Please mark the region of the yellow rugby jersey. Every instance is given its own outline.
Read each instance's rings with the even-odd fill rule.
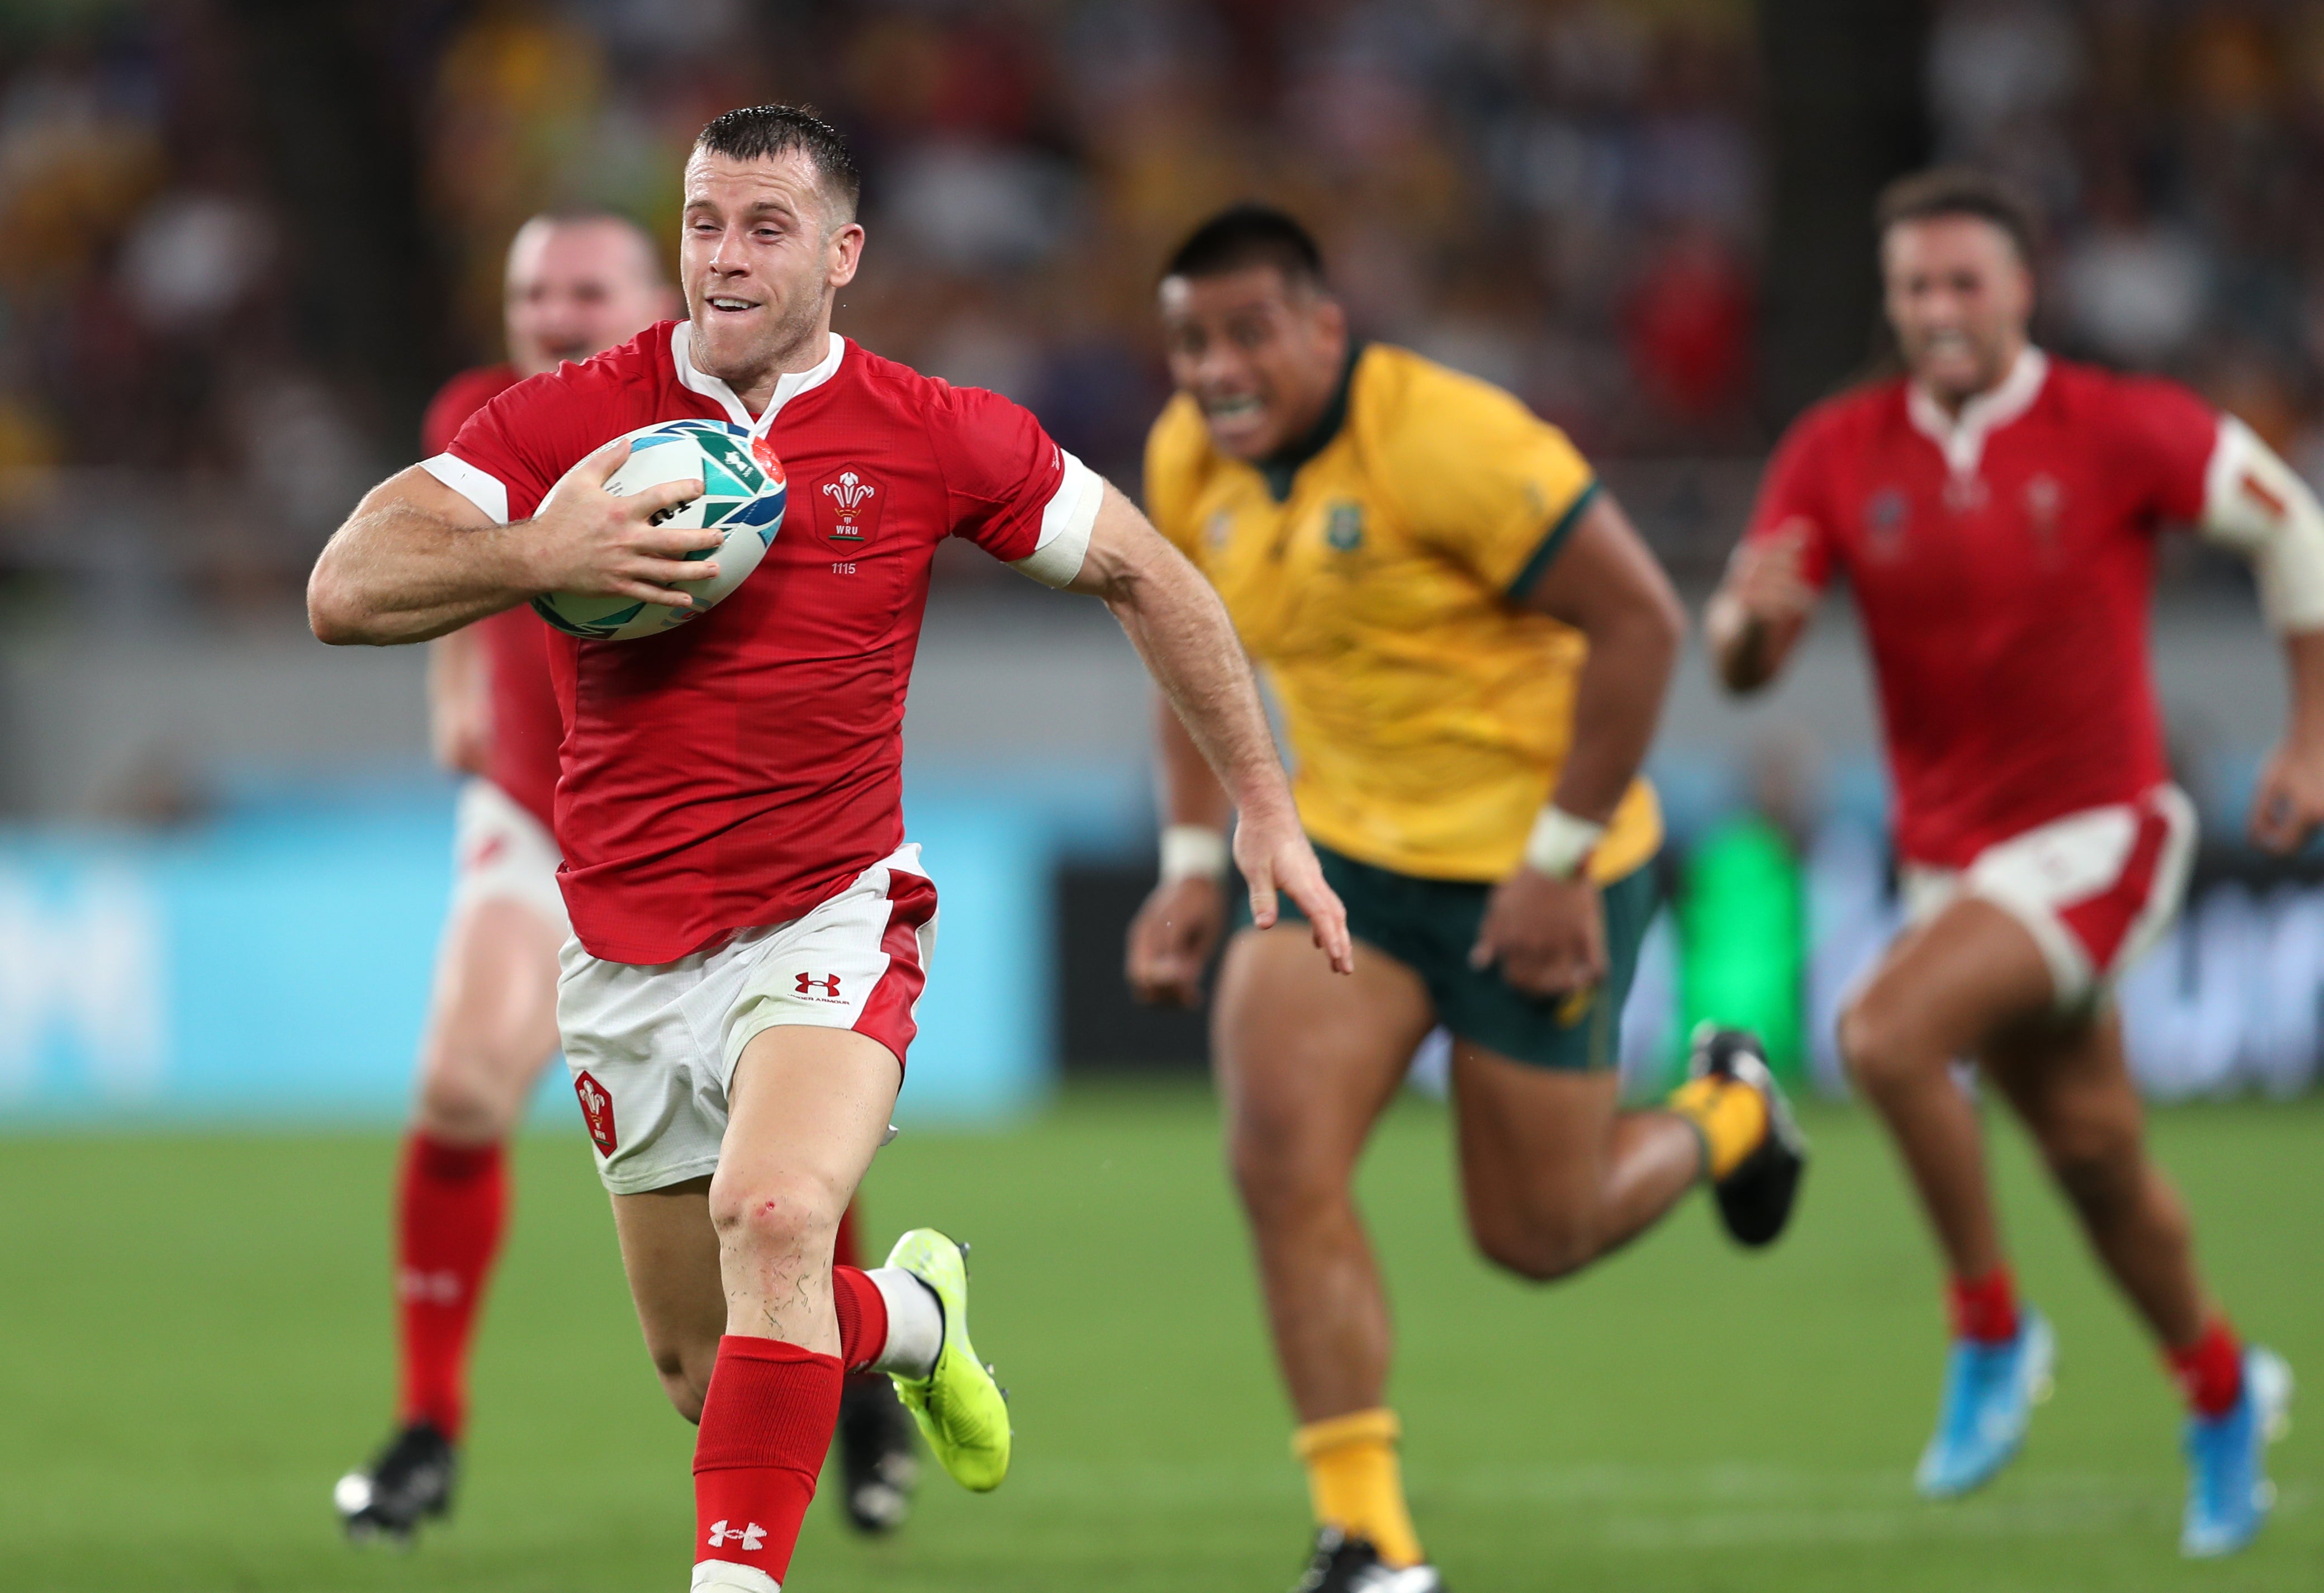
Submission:
[[[1592,471],[1565,437],[1504,391],[1391,345],[1362,348],[1339,396],[1296,461],[1258,467],[1217,452],[1192,398],[1175,396],[1148,436],[1145,485],[1150,518],[1211,580],[1279,699],[1296,766],[1295,793],[1305,826],[1317,842],[1364,862],[1419,877],[1489,882],[1514,871],[1535,816],[1548,800],[1572,738],[1576,682],[1588,649],[1582,633],[1511,600],[1541,575],[1598,487]],[[1609,882],[1644,864],[1660,845],[1663,822],[1652,787],[1642,778],[1625,796],[1591,865],[1594,878]]]

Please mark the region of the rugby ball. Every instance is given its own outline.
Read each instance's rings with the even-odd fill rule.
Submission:
[[[696,618],[733,593],[755,569],[779,529],[787,502],[786,473],[763,439],[727,420],[683,419],[641,428],[625,435],[632,453],[604,484],[607,493],[622,497],[673,481],[699,479],[705,485],[699,495],[654,515],[655,524],[721,529],[726,534],[719,546],[685,555],[691,562],[716,558],[720,570],[715,579],[676,584],[695,599],[691,607],[679,608],[619,596],[559,593],[535,597],[531,606],[541,618],[566,634],[594,640],[623,640],[662,633]]]

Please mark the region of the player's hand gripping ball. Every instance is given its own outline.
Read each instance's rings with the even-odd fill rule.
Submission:
[[[532,608],[549,623],[567,634],[593,640],[622,640],[658,634],[693,620],[734,591],[755,569],[780,528],[788,498],[785,472],[771,450],[741,426],[724,420],[685,419],[648,426],[626,434],[632,453],[604,485],[607,494],[623,497],[669,482],[698,479],[705,484],[702,494],[654,515],[654,524],[724,530],[721,545],[685,554],[689,562],[715,558],[719,573],[715,579],[675,584],[693,597],[691,607],[675,607],[618,595],[554,593],[532,599]]]

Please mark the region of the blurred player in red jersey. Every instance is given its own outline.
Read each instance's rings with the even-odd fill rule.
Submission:
[[[439,763],[466,775],[456,816],[454,897],[441,944],[429,1026],[423,1037],[414,1122],[405,1145],[395,1202],[400,1383],[398,1431],[368,1467],[340,1479],[334,1498],[351,1535],[407,1537],[423,1519],[448,1511],[466,1409],[466,1373],[480,1303],[504,1230],[509,1200],[504,1147],[535,1082],[558,1049],[554,1008],[558,950],[570,932],[555,879],[558,859],[549,827],[561,730],[540,621],[513,610],[436,640],[429,657],[430,740]],[[616,345],[672,312],[676,300],[650,241],[632,223],[611,214],[535,216],[515,234],[506,261],[503,307],[507,360],[456,375],[432,401],[421,422],[424,451],[440,453],[469,417],[513,383]]]
[[[1183,714],[1241,815],[1234,846],[1262,926],[1276,922],[1278,889],[1297,903],[1335,966],[1352,966],[1344,916],[1302,833],[1247,663],[1214,594],[1133,508],[1006,399],[923,378],[830,332],[835,295],[853,278],[863,240],[853,161],[834,130],[790,106],[732,111],[704,128],[687,169],[680,262],[689,313],[595,359],[517,384],[466,423],[447,450],[373,490],[325,550],[309,582],[309,622],[327,642],[385,644],[429,640],[549,591],[580,591],[685,606],[673,581],[707,578],[721,533],[654,525],[653,515],[701,492],[696,481],[613,497],[602,489],[637,427],[679,419],[729,420],[789,477],[792,506],[763,563],[711,615],[647,640],[549,642],[565,731],[554,813],[574,939],[563,952],[558,1016],[650,1354],[675,1405],[698,1425],[693,1586],[774,1593],[786,1572],[851,1367],[889,1372],[945,1469],[973,1489],[998,1486],[1011,1451],[1006,1404],[969,1343],[962,1248],[932,1229],[907,1232],[881,1269],[834,1266],[835,1230],[872,1154],[887,1135],[935,936],[936,889],[902,829],[900,721],[936,543],[958,534],[1039,581],[1107,600]]]
[[[334,1497],[351,1534],[407,1537],[422,1520],[448,1511],[466,1413],[466,1373],[478,1309],[504,1230],[509,1196],[503,1145],[558,1045],[555,1009],[558,952],[570,932],[558,887],[551,810],[562,732],[541,622],[521,608],[491,616],[429,644],[430,741],[440,763],[471,777],[459,796],[455,843],[456,891],[442,944],[412,1128],[402,1156],[396,1215],[400,1378],[399,1429],[373,1463],[339,1482]],[[440,455],[469,417],[513,383],[616,346],[679,308],[651,240],[627,216],[576,210],[538,216],[519,229],[508,253],[503,304],[508,361],[463,373],[446,384],[422,418],[423,451]],[[868,1531],[893,1527],[903,1517],[915,1469],[908,1421],[884,1377],[851,1377],[841,1445],[849,1518]],[[838,1259],[858,1262],[853,1220],[843,1224]]]
[[[2280,853],[2301,845],[2324,815],[2324,514],[2307,488],[2248,428],[2178,385],[2048,358],[2026,336],[2034,294],[2031,216],[2007,189],[1972,171],[1940,170],[1894,185],[1878,212],[1886,308],[1909,373],[1824,402],[1795,424],[1772,461],[1750,528],[1705,619],[1717,665],[1731,690],[1755,691],[1779,670],[1831,576],[1849,576],[1878,678],[1895,794],[1902,882],[1912,924],[1841,1015],[1840,1040],[1854,1078],[1895,1136],[1948,1265],[1954,1339],[1938,1427],[1918,1469],[1923,1494],[1949,1497],[1983,1484],[2014,1455],[2051,1372],[2054,1340],[2040,1312],[2016,1300],[1994,1211],[1974,1105],[1950,1075],[1954,1058],[1971,1058],[2025,1121],[2100,1257],[2156,1337],[2190,1404],[2185,1552],[2225,1554],[2251,1539],[2267,1509],[2264,1446],[2282,1426],[2292,1378],[2279,1357],[2241,1342],[2197,1276],[2185,1209],[2143,1146],[2142,1116],[2109,990],[2121,969],[2161,938],[2183,894],[2196,839],[2192,807],[2170,780],[2145,635],[2157,532],[2184,525],[2248,556],[2290,665],[2292,719],[2263,776],[2250,826],[2255,841]]]

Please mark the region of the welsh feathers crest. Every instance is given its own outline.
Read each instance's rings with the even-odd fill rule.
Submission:
[[[887,493],[884,485],[857,466],[844,466],[816,483],[814,494],[818,532],[834,547],[852,551],[862,548],[876,532]]]

